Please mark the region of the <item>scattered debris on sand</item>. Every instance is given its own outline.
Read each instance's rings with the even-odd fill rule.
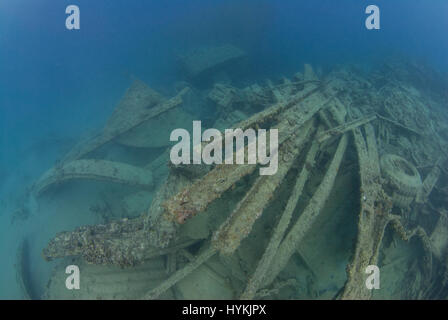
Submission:
[[[418,261],[409,267],[407,278],[418,278],[406,292],[406,298],[446,298],[448,294],[447,282],[439,283],[448,269],[448,244],[446,232],[447,182],[448,124],[446,95],[419,82],[411,81],[415,68],[404,62],[389,65],[367,75],[349,66],[339,67],[319,79],[309,64],[291,79],[284,79],[278,84],[254,85],[241,89],[226,83],[216,83],[200,96],[218,109],[216,121],[234,128],[275,128],[279,130],[279,171],[273,176],[260,176],[254,173],[259,164],[201,166],[167,165],[165,156],[142,168],[88,157],[91,152],[113,140],[128,146],[155,147],[163,144],[143,144],[157,116],[168,116],[181,106],[186,88],[168,100],[139,81],[133,84],[100,135],[80,144],[57,166],[44,175],[34,188],[37,194],[67,179],[78,178],[97,179],[150,187],[158,168],[168,168],[167,178],[159,184],[151,205],[141,216],[62,232],[53,238],[42,253],[47,260],[72,256],[103,268],[123,267],[123,271],[114,268],[113,277],[134,276],[144,282],[135,286],[119,282],[131,293],[108,296],[101,292],[100,298],[138,297],[143,298],[205,298],[196,290],[201,279],[208,279],[214,292],[221,292],[223,297],[251,299],[257,297],[280,298],[316,298],[371,299],[373,293],[364,286],[366,266],[382,264],[395,236],[410,244],[409,239],[415,239],[421,251]],[[316,283],[316,269],[301,252],[310,234],[319,234],[318,225],[335,203],[328,201],[346,171],[357,171],[357,183],[350,182],[345,186],[358,194],[348,217],[357,228],[348,258],[338,262],[346,264],[346,270],[335,268],[339,283]],[[243,51],[232,46],[199,49],[182,58],[190,77],[196,77],[244,55]],[[159,263],[165,259],[168,272],[154,283],[141,272]],[[46,297],[56,297],[51,285]],[[300,287],[314,287],[305,292]],[[77,298],[93,298],[87,294]],[[320,235],[331,239],[332,234]],[[419,67],[418,75],[425,71]]]

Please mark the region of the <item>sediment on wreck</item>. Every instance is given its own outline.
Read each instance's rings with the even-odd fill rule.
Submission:
[[[364,127],[366,135],[365,140],[359,128],[355,129],[353,132],[359,162],[361,186],[360,199],[361,207],[358,219],[358,233],[354,256],[347,268],[347,275],[348,279],[340,298],[343,299],[370,299],[372,292],[364,285],[365,279],[365,271],[368,265],[376,265],[380,246],[388,220],[388,216],[392,207],[391,203],[383,193],[380,181],[380,173],[378,152],[373,127],[368,124]]]
[[[232,271],[226,275],[234,285],[234,297],[249,299],[256,297],[310,297],[298,292],[299,284],[284,277],[290,267],[295,270],[291,257],[298,252],[297,247],[318,227],[316,223],[335,182],[341,162],[350,155],[350,166],[359,168],[357,231],[353,252],[347,250],[347,258],[351,257],[346,269],[346,278],[340,276],[339,288],[330,290],[326,296],[344,299],[371,299],[373,293],[365,287],[366,266],[378,264],[387,225],[404,240],[419,239],[424,253],[407,275],[424,274],[423,280],[415,285],[413,297],[434,297],[445,294],[447,281],[437,284],[437,276],[446,273],[447,238],[439,233],[444,227],[446,185],[444,167],[447,145],[440,132],[433,134],[444,126],[419,109],[429,104],[418,90],[399,80],[385,81],[384,75],[374,74],[369,78],[348,68],[338,69],[320,80],[308,65],[304,74],[297,75],[292,79],[283,79],[279,85],[269,81],[265,87],[253,86],[238,90],[218,84],[207,99],[215,98],[214,103],[222,103],[222,113],[235,111],[236,105],[242,103],[258,105],[244,109],[259,111],[232,126],[240,129],[279,128],[279,170],[275,176],[257,176],[255,171],[260,165],[218,165],[208,168],[170,165],[168,177],[159,187],[150,207],[138,218],[121,220],[101,225],[81,227],[73,231],[57,234],[44,251],[44,256],[49,259],[75,255],[90,263],[134,268],[153,259],[165,260],[169,273],[156,285],[138,293],[139,297],[155,299],[176,291],[181,285],[191,289],[192,284],[184,280],[196,277],[213,261]],[[379,159],[390,154],[406,160],[410,168],[416,168],[423,181],[423,187],[405,201],[395,201],[389,189],[390,177]],[[268,232],[270,239],[264,234],[256,255],[249,260],[245,255],[261,232]],[[217,222],[212,207],[228,200],[233,201],[232,206],[222,206],[222,219]],[[200,228],[200,235],[188,239],[183,231],[193,226]],[[316,159],[328,169],[322,175],[312,168]],[[287,198],[275,192],[292,182]],[[271,210],[270,205],[275,199],[286,206]],[[301,261],[311,273],[316,272],[299,253]],[[157,168],[163,167],[167,158],[166,154],[158,160]],[[399,183],[395,190],[399,195],[406,192]],[[270,224],[269,228],[257,227],[266,221]],[[408,113],[404,112],[408,102],[413,104]],[[155,174],[149,165],[142,168]],[[235,188],[240,196],[233,198]],[[80,161],[75,159],[60,166]],[[168,102],[163,100],[154,109]],[[419,116],[426,126],[419,125]],[[231,104],[236,95],[239,102]],[[186,257],[188,262],[176,263]],[[79,150],[89,150],[89,144]]]
[[[41,177],[34,187],[34,192],[37,197],[53,185],[62,183],[67,180],[82,179],[90,180],[105,181],[132,186],[139,186],[145,188],[152,188],[153,182],[152,172],[146,169],[137,167],[122,163],[95,159],[97,160],[75,160],[59,167],[52,168]]]
[[[276,277],[281,270],[285,267],[291,256],[296,250],[300,241],[310,229],[323,207],[331,191],[348,143],[348,138],[344,135],[341,139],[325,176],[305,209],[279,246],[275,257],[272,261],[272,263],[268,273],[264,281],[266,285],[269,285]]]
[[[184,216],[192,217],[198,213],[204,211],[210,203],[220,197],[222,193],[229,189],[237,181],[253,172],[257,167],[251,164],[233,165],[221,164],[212,170],[201,179],[197,181],[190,187],[184,190],[164,204],[166,208],[166,219],[178,220]],[[289,102],[276,105],[271,108],[261,117],[260,113],[239,124],[239,127],[246,129],[258,126],[266,122],[268,117],[272,121],[278,117],[279,122],[275,127],[282,133],[279,140],[280,147],[290,136],[296,132],[319,111],[327,105],[330,99],[324,99],[321,95],[313,96],[317,91],[316,85],[312,84],[306,94],[300,94],[300,98],[292,97]],[[298,105],[302,106],[300,111],[296,110]],[[222,143],[219,140],[212,143]],[[245,150],[245,155],[247,158],[247,150]],[[281,110],[285,111],[280,114]]]
[[[311,122],[299,131],[297,137],[293,136],[277,151],[282,154],[279,163],[279,171],[274,175],[264,176],[260,176],[251,187],[244,198],[237,206],[223,226],[215,234],[213,240],[214,246],[217,247],[220,253],[229,255],[233,253],[239,245],[242,240],[250,233],[255,222],[260,216],[267,205],[270,201],[275,191],[284,178],[302,150],[304,144],[315,131],[311,129],[313,122]]]
[[[138,126],[179,106],[182,102],[182,97],[188,92],[189,88],[184,88],[173,98],[166,100],[159,94],[140,81],[136,79],[127,91],[103,129],[100,133],[77,145],[54,167],[45,172],[42,176],[33,186],[32,191],[35,196],[39,196],[53,185],[58,185],[67,180],[80,179],[100,180],[131,185],[138,185],[146,187],[152,186],[152,174],[150,170],[135,167],[127,164],[97,159],[81,159],[107,143],[115,140]]]
[[[261,286],[266,275],[276,255],[278,248],[291,220],[293,212],[301,195],[306,182],[315,163],[315,158],[320,145],[316,142],[313,142],[306,156],[305,163],[297,180],[291,195],[288,201],[285,209],[272,235],[268,245],[259,262],[255,271],[250,278],[244,291],[240,298],[244,300],[248,300],[254,298],[258,290]]]

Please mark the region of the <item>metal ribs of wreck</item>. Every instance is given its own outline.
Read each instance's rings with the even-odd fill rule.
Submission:
[[[143,298],[156,298],[189,274],[215,254],[230,255],[236,250],[243,239],[250,233],[255,222],[261,215],[292,165],[306,145],[310,145],[305,163],[284,212],[281,216],[266,250],[241,297],[247,299],[254,298],[259,290],[269,285],[284,267],[302,239],[310,229],[325,203],[331,190],[344,154],[349,144],[348,132],[352,133],[357,154],[360,173],[360,210],[358,218],[358,233],[353,257],[347,268],[347,282],[337,297],[344,299],[369,299],[373,293],[364,286],[365,267],[377,263],[379,251],[386,227],[389,223],[405,241],[416,235],[420,239],[425,251],[423,266],[429,282],[432,268],[431,245],[424,229],[419,226],[409,231],[405,229],[406,222],[402,216],[392,214],[393,200],[385,191],[380,165],[380,148],[390,147],[377,139],[372,121],[377,121],[380,136],[393,134],[394,130],[407,130],[421,134],[416,130],[380,110],[375,102],[380,97],[367,94],[365,88],[372,88],[371,83],[347,71],[337,72],[323,82],[318,81],[311,68],[307,66],[302,84],[303,90],[291,95],[291,87],[271,88],[278,102],[235,126],[242,129],[264,126],[276,126],[280,133],[280,170],[277,175],[259,177],[223,224],[215,231],[208,244],[189,264],[176,272],[159,286],[146,294]],[[44,257],[50,259],[72,255],[81,255],[90,263],[132,266],[151,256],[164,254],[192,244],[184,239],[175,239],[179,218],[187,213],[190,218],[201,212],[244,177],[250,175],[257,165],[219,165],[194,180],[187,178],[176,170],[172,170],[168,178],[159,190],[148,212],[139,218],[114,222],[107,225],[82,227],[70,232],[62,232],[53,239],[44,250]],[[316,152],[328,147],[333,139],[339,139],[339,143],[324,177],[305,210],[290,231],[286,232],[295,207],[310,173]],[[434,185],[441,170],[437,170],[425,187],[425,198],[429,196],[428,185]],[[358,103],[368,103],[368,98],[373,105],[361,109]],[[435,148],[433,138],[429,145]],[[421,146],[422,153],[429,153]]]

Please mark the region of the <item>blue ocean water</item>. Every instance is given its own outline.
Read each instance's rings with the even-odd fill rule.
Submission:
[[[1,0],[0,5],[0,201],[13,202],[14,196],[20,194],[84,135],[102,126],[134,76],[162,92],[179,78],[176,60],[179,54],[197,46],[230,43],[243,49],[251,56],[246,81],[282,75],[290,75],[302,69],[304,62],[326,69],[341,63],[355,63],[366,68],[387,56],[405,56],[423,61],[442,73],[448,72],[448,2],[443,0],[374,0],[370,1],[350,0],[281,1],[269,0],[189,0],[146,1],[136,0],[89,0]],[[38,247],[51,237],[56,229],[47,232],[45,225],[57,215],[61,221],[58,227],[64,225],[63,212],[53,212],[34,218],[33,223],[25,226],[11,225],[12,206],[6,205],[0,208],[0,298],[21,298],[15,279],[15,253],[21,234],[40,234],[32,260],[37,285],[44,285],[50,271],[39,258]],[[365,9],[369,4],[376,4],[381,9],[381,30],[366,30],[364,23],[366,18]],[[72,3],[80,7],[82,28],[70,31],[65,28],[65,8]],[[78,222],[72,221],[61,229],[68,229]]]

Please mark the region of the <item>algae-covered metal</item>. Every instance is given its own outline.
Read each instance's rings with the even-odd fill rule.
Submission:
[[[217,165],[207,169],[172,165],[167,178],[158,189],[151,206],[140,217],[80,228],[58,234],[43,251],[47,259],[76,255],[93,264],[128,266],[146,265],[161,256],[166,257],[170,275],[144,291],[139,289],[140,297],[154,299],[167,294],[192,290],[201,272],[209,272],[220,292],[234,292],[233,298],[280,297],[297,297],[299,291],[302,296],[349,299],[369,299],[376,296],[365,285],[365,271],[368,265],[384,264],[392,243],[403,241],[403,246],[418,244],[421,254],[408,272],[407,279],[414,277],[411,290],[406,291],[406,298],[421,298],[448,295],[445,287],[436,280],[448,270],[448,241],[445,233],[446,215],[446,157],[448,150],[446,113],[434,118],[427,109],[435,105],[433,112],[439,112],[446,101],[439,91],[427,96],[425,89],[400,76],[403,68],[412,71],[411,67],[402,64],[372,72],[369,76],[348,67],[339,68],[319,78],[308,64],[301,73],[278,84],[255,85],[242,89],[218,83],[203,97],[219,107],[218,120],[242,106],[249,117],[231,127],[240,129],[275,128],[279,130],[279,170],[274,176],[254,176],[258,164]],[[317,291],[315,278],[319,271],[299,250],[311,236],[319,233],[334,209],[330,199],[344,205],[345,199],[332,199],[336,186],[349,172],[358,178],[346,186],[356,199],[345,217],[354,225],[353,239],[344,244],[349,252],[344,255],[345,271],[339,270],[339,283]],[[75,157],[58,168],[37,184],[37,190],[41,190],[68,177],[101,177],[113,181],[113,168],[120,169],[124,165],[98,160],[75,160],[80,156],[136,126],[140,121],[111,122],[118,130],[107,130],[104,138],[80,148]],[[184,60],[192,75],[200,74],[229,58],[242,56],[240,51],[201,51]],[[126,167],[116,178],[120,181],[145,186],[151,184],[148,169]],[[179,105],[182,94],[174,98],[160,101],[142,115],[143,121]],[[295,275],[299,281],[304,269],[297,266],[298,259],[311,275],[306,277],[307,295],[299,290],[305,286],[290,278],[291,270],[302,270]],[[132,135],[128,135],[126,145],[132,145]],[[228,282],[224,283],[218,274],[224,274]],[[206,61],[197,60],[204,55],[210,58]],[[185,263],[176,265],[177,258]],[[321,235],[331,239],[332,234]]]

